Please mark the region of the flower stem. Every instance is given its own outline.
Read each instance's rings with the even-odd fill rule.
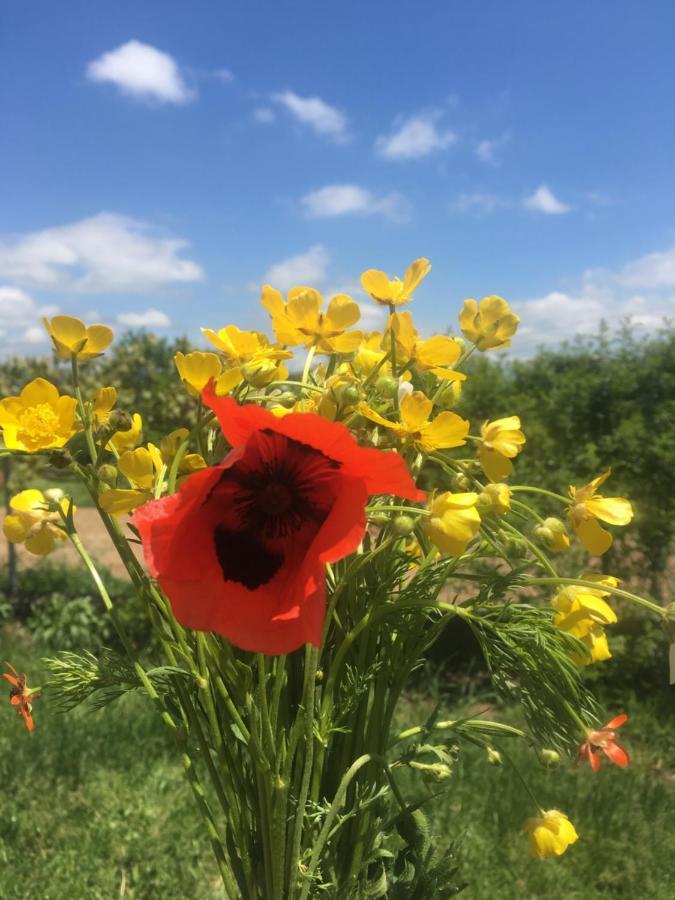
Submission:
[[[628,600],[644,607],[662,618],[667,618],[667,610],[656,603],[627,591],[601,583],[589,581],[581,578],[566,578],[562,577],[548,578],[538,578],[534,577],[521,582],[527,586],[543,586],[550,585],[554,586],[563,585],[586,587],[598,591],[605,591],[615,596]]]

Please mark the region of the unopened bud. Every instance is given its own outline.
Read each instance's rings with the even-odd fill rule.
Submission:
[[[502,757],[499,751],[491,747],[486,747],[487,763],[493,766],[501,766],[503,763]]]
[[[242,373],[246,381],[251,385],[258,388],[264,387],[274,380],[279,365],[274,360],[264,360],[253,363],[247,363],[242,366]]]
[[[292,408],[298,400],[298,396],[291,391],[286,391],[274,397],[274,398],[277,403],[285,408]]]
[[[396,535],[403,537],[411,534],[414,529],[415,523],[411,516],[405,515],[399,515],[394,520],[392,524],[392,529]]]
[[[422,775],[430,778],[437,782],[443,781],[450,777],[451,773],[451,769],[447,764],[439,763],[424,763],[413,760],[409,764],[410,767],[419,771]]]
[[[559,753],[551,749],[543,749],[541,752],[541,761],[544,766],[549,767],[557,766],[560,762],[560,757]]]
[[[468,492],[471,487],[471,480],[463,473],[461,472],[454,475],[451,480],[451,485],[453,489],[459,492]]]
[[[375,382],[375,389],[376,393],[383,397],[390,399],[396,396],[398,389],[398,381],[392,377],[388,376],[382,376]]]
[[[116,484],[118,476],[118,471],[115,466],[108,464],[103,464],[98,470],[98,475],[100,480],[105,483],[112,486]]]
[[[384,527],[389,524],[390,519],[388,515],[384,513],[378,512],[380,513],[374,513],[369,516],[369,521],[373,524],[380,527]]]
[[[123,431],[127,431],[131,429],[133,424],[133,420],[131,414],[123,410],[116,409],[111,411],[108,421],[108,426],[110,430],[114,432]]]
[[[340,398],[343,405],[348,406],[352,406],[359,402],[360,398],[360,393],[358,389],[355,385],[349,385],[344,390]]]
[[[50,502],[56,504],[60,504],[63,499],[64,499],[65,495],[63,490],[59,488],[48,488],[43,493],[44,497]]]
[[[551,529],[542,524],[539,524],[533,528],[533,535],[537,541],[547,546],[549,546],[553,539],[553,533]]]
[[[481,492],[477,497],[476,502],[476,507],[484,509],[491,507],[492,503],[491,498],[489,494],[485,492]]]

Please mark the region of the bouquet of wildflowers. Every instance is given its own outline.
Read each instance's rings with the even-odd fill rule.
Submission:
[[[459,320],[462,335],[421,338],[406,306],[431,267],[425,258],[412,262],[402,281],[370,269],[360,278],[365,292],[389,313],[383,333],[358,331],[359,306],[346,294],[332,297],[325,308],[317,290],[297,286],[286,297],[269,285],[261,292],[273,336],[229,327],[202,330],[215,351],[175,354],[176,374],[194,399],[196,423],[145,445],[140,414],[118,409],[115,385],[82,390],[80,368],[104,352],[114,338],[109,328],[58,315],[45,323],[57,356],[72,367],[72,396],[39,377],[0,404],[5,454],[42,456],[82,479],[143,604],[155,640],[138,654],[77,529],[77,513],[69,497],[29,488],[14,496],[3,526],[7,538],[42,556],[69,539],[94,580],[126,654],[62,653],[49,661],[48,695],[68,707],[87,701],[104,703],[130,689],[146,693],[173,736],[229,898],[437,898],[458,891],[454,859],[439,854],[424,811],[425,802],[450,787],[453,764],[466,741],[486,747],[486,760],[499,763],[502,743],[523,739],[545,760],[573,752],[597,769],[601,752],[620,767],[629,759],[614,738],[625,714],[599,728],[596,706],[580,678],[583,667],[610,657],[605,631],[616,619],[612,596],[643,604],[668,625],[668,611],[623,589],[616,578],[587,571],[574,578],[560,577],[553,559],[576,537],[593,557],[604,553],[613,541],[609,526],[627,525],[633,514],[628,500],[599,494],[609,470],[565,496],[513,482],[513,462],[527,442],[516,414],[474,427],[460,414],[465,363],[472,354],[508,347],[520,321],[500,296],[465,301]],[[522,705],[528,730],[483,717],[443,721],[437,714],[401,727],[396,710],[410,675],[450,620],[461,619],[478,641],[497,691]],[[533,816],[526,824],[533,855],[561,855],[578,835],[563,813],[533,798]],[[9,669],[10,701],[31,731],[36,690],[27,687],[27,676]],[[543,519],[526,501],[532,493],[544,494],[562,515]],[[297,351],[302,375],[290,376]]]

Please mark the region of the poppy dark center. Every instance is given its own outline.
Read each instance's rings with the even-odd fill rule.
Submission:
[[[228,489],[224,496],[226,517],[214,532],[215,551],[225,580],[237,581],[252,591],[270,581],[279,571],[290,556],[297,556],[299,561],[328,515],[336,495],[336,473],[341,465],[314,448],[270,430],[265,430],[257,433],[241,459],[223,473],[221,484]],[[213,493],[211,502],[219,502],[217,489]]]

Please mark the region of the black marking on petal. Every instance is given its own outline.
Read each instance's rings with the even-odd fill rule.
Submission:
[[[214,543],[217,557],[225,580],[239,583],[250,590],[255,590],[270,581],[280,569],[284,561],[283,555],[273,552],[250,531],[231,532],[219,525],[214,532]]]

